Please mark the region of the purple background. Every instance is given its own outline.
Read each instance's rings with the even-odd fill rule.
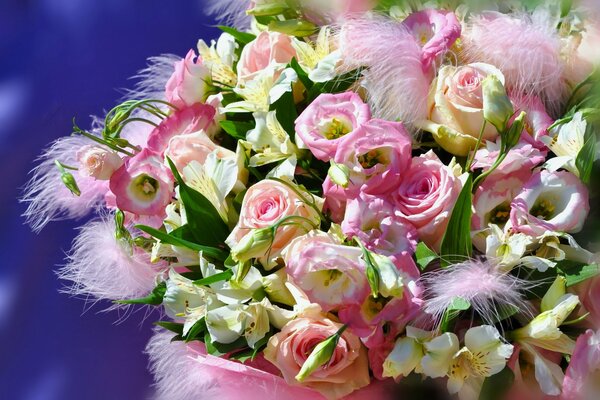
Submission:
[[[143,350],[151,332],[152,316],[144,324],[143,313],[135,314],[122,323],[116,324],[119,314],[100,312],[106,304],[101,304],[84,313],[84,302],[59,293],[62,284],[53,271],[61,262],[75,235],[74,228],[82,222],[60,222],[51,224],[38,235],[31,233],[21,217],[25,207],[17,201],[34,159],[50,141],[71,133],[71,120],[75,115],[84,127],[90,115],[112,107],[121,94],[117,89],[132,86],[131,76],[145,66],[146,57],[163,53],[184,55],[201,38],[208,39],[217,35],[217,31],[202,13],[202,1],[196,0],[0,0],[0,167],[2,182],[0,186],[0,376],[0,398],[32,400],[107,399],[144,399],[150,392],[151,377],[146,370],[147,362]]]

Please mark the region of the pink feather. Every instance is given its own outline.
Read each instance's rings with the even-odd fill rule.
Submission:
[[[506,15],[498,13],[486,13],[473,17],[464,34],[463,56],[467,62],[484,62],[494,65],[504,73],[509,90],[527,95],[538,96],[545,102],[550,109],[557,109],[566,94],[566,87],[563,76],[565,65],[561,57],[561,41],[556,28],[558,22],[547,11],[539,10],[532,14],[520,14]]]
[[[99,219],[89,222],[82,227],[68,255],[67,264],[57,272],[59,277],[72,283],[65,291],[70,294],[94,300],[104,299],[118,300],[142,297],[150,292],[156,286],[156,276],[166,269],[164,263],[151,264],[148,253],[133,250],[128,246],[115,238],[115,225],[111,216],[104,216]]]
[[[251,18],[246,14],[246,10],[250,7],[250,0],[203,0],[206,13],[216,19],[220,23],[224,25],[233,27],[241,31],[245,31],[250,29],[251,22]]]
[[[367,67],[364,74],[369,103],[375,116],[388,120],[401,120],[408,123],[427,117],[427,99],[432,78],[431,74],[424,70],[422,62],[422,49],[412,34],[402,23],[380,16],[366,18],[351,18],[342,24],[339,36],[341,49],[345,63],[352,68]]]
[[[89,139],[79,136],[59,138],[48,147],[38,159],[39,165],[32,170],[32,176],[24,189],[24,194],[21,201],[28,204],[27,209],[24,214],[27,222],[35,233],[42,230],[46,224],[52,221],[81,218],[87,214],[102,203],[104,196],[108,190],[108,184],[104,181],[97,181],[92,178],[80,176],[76,171],[71,171],[81,191],[81,196],[76,196],[67,189],[61,179],[61,174],[54,162],[58,160],[65,165],[75,167],[79,166],[76,156],[77,151],[82,147],[91,143]]]
[[[170,54],[166,54],[158,56],[149,57],[147,67],[139,71],[137,75],[133,76],[131,79],[137,80],[134,89],[126,90],[125,100],[165,99],[165,87],[168,80],[175,70],[175,63],[181,60],[181,57]]]
[[[469,261],[430,273],[422,275],[421,281],[425,289],[425,300],[424,311],[436,322],[440,321],[443,314],[457,296],[470,302],[473,309],[486,323],[493,324],[502,309],[506,307],[514,307],[521,312],[530,313],[530,306],[524,295],[526,291],[536,285],[500,271],[489,262],[478,260],[469,260]]]

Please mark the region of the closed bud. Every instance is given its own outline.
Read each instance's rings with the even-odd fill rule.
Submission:
[[[75,179],[73,175],[65,169],[65,167],[56,159],[55,163],[61,173],[61,179],[66,187],[68,188],[71,193],[79,197],[82,194]]]
[[[559,275],[555,280],[544,296],[541,302],[541,311],[543,312],[551,310],[558,304],[560,300],[566,293],[566,278]]]
[[[257,258],[265,256],[268,252],[274,239],[274,230],[271,226],[266,228],[256,229],[252,230],[241,239],[231,250],[231,255],[234,260],[238,262],[243,263],[253,258]]]
[[[301,369],[295,378],[298,382],[302,382],[316,370],[330,361],[341,336],[347,327],[344,325],[339,331],[314,347],[314,348],[304,363]]]
[[[292,294],[286,286],[287,278],[287,274],[285,269],[281,269],[276,272],[262,278],[263,287],[268,297],[273,302],[293,306],[297,303]]]
[[[514,113],[514,108],[506,92],[504,85],[496,75],[488,75],[483,81],[483,111],[485,120],[495,126],[499,133],[505,132],[508,121]]]
[[[350,172],[349,168],[345,165],[336,163],[333,161],[331,161],[331,165],[328,171],[328,175],[332,182],[337,185],[344,188],[348,187],[350,182],[349,178]]]
[[[525,127],[525,121],[526,113],[521,111],[521,114],[513,121],[512,125],[501,134],[501,144],[503,152],[507,152],[518,144],[521,137],[522,132]]]
[[[247,15],[260,16],[273,16],[281,14],[290,9],[288,5],[287,5],[285,0],[257,0],[253,2],[254,6],[246,11]]]

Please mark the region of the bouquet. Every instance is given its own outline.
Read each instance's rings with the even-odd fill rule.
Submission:
[[[473,399],[599,399],[600,335],[593,330],[600,320],[600,282],[596,242],[600,219],[590,205],[597,200],[598,157],[600,9],[591,1],[509,1],[498,4],[451,1],[340,1],[240,0],[215,2],[213,11],[223,19],[222,35],[210,43],[202,41],[184,57],[153,57],[126,98],[85,130],[74,121],[73,135],[56,140],[42,155],[25,192],[26,217],[36,232],[53,220],[97,215],[81,228],[59,277],[70,282],[69,294],[111,302],[113,309],[158,308],[155,336],[147,347],[159,399],[388,399],[394,396]]]

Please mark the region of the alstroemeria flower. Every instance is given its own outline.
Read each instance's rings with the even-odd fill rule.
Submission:
[[[402,23],[410,30],[417,41],[422,47],[422,57],[423,69],[427,71],[431,68],[449,51],[456,41],[461,35],[462,27],[455,14],[449,11],[430,9],[426,9],[409,15]]]
[[[525,185],[522,192],[512,201],[510,220],[516,230],[532,236],[539,236],[548,231],[554,232],[575,233],[579,232],[582,228],[588,215],[590,206],[587,189],[576,176],[568,172],[550,172],[544,170],[533,175]]]
[[[114,194],[117,207],[122,210],[140,216],[149,216],[164,215],[165,207],[170,203],[174,193],[174,180],[170,170],[164,164],[159,154],[146,149],[133,157],[126,160],[124,165],[113,174],[110,180],[110,190]]]
[[[357,129],[356,133],[343,138],[338,144],[334,159],[337,164],[344,165],[349,168],[349,185],[347,190],[349,197],[361,190],[369,194],[376,195],[386,194],[400,183],[402,175],[410,166],[412,153],[412,140],[402,123],[391,122],[383,120],[374,119],[365,123]]]
[[[359,128],[371,119],[371,113],[369,108],[356,93],[350,92],[336,94],[322,94],[309,105],[296,121],[296,142],[299,148],[308,148],[316,158],[326,162],[330,161],[335,155],[337,150],[341,143],[350,137],[356,136]]]
[[[507,361],[511,356],[514,349],[512,345],[504,343],[497,329],[492,326],[486,325],[470,328],[465,335],[465,346],[454,355],[452,364],[448,373],[448,390],[452,394],[466,391],[478,395],[480,391],[484,378],[492,376],[502,371],[506,365]]]
[[[203,62],[210,70],[213,84],[218,85],[224,85],[228,87],[235,87],[237,83],[237,75],[233,68],[235,62],[238,58],[236,52],[239,46],[233,36],[225,32],[220,35],[217,41],[212,40],[210,46],[203,40],[199,40],[198,45],[198,52]]]
[[[298,238],[291,242],[284,252],[284,258],[287,272],[295,283],[304,291],[312,302],[318,304],[326,311],[336,310],[340,307],[355,304],[361,304],[368,293],[368,284],[364,265],[360,259],[362,252],[359,248],[342,245],[329,234],[314,231],[306,235]]]
[[[339,65],[342,61],[341,52],[335,49],[330,27],[323,27],[320,31],[315,43],[306,42],[295,38],[292,39],[292,45],[295,49],[297,54],[298,62],[305,72],[308,73],[310,79],[314,82],[324,82],[332,80],[338,75]]]

